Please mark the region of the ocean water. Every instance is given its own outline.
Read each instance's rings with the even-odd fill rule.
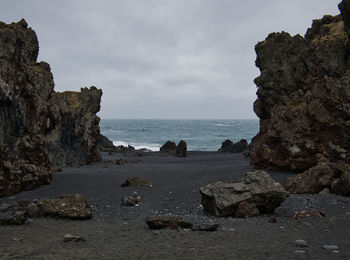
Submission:
[[[259,125],[258,119],[232,120],[166,120],[158,119],[154,120],[150,119],[102,119],[100,123],[101,133],[110,139],[116,146],[121,145],[125,146],[130,145],[134,146],[136,149],[145,148],[155,151],[159,151],[159,149],[168,139],[177,143],[181,140],[186,140],[188,151],[215,151],[219,149],[224,140],[229,139],[235,142],[243,138],[250,142],[253,137],[258,133]]]

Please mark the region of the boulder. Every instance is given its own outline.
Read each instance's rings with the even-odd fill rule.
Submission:
[[[316,194],[320,192],[326,188],[330,188],[333,182],[334,172],[329,166],[325,164],[321,164],[311,168],[301,173],[294,176],[288,177],[286,181],[283,183],[283,187],[290,193],[305,193]]]
[[[75,219],[86,219],[91,218],[92,214],[92,209],[89,205],[86,199],[83,195],[79,194],[66,194],[62,195],[60,199],[39,199],[38,206],[40,210],[41,215],[46,216],[62,218]]]
[[[171,141],[167,141],[162,147],[161,145],[160,151],[163,152],[167,152],[175,155],[177,150],[177,146],[176,143],[175,143]]]
[[[152,187],[152,184],[150,182],[143,180],[138,177],[135,176],[135,177],[128,178],[128,179],[124,181],[121,185],[123,187],[128,187],[133,186],[131,187],[137,186],[141,186]]]
[[[350,57],[349,47],[350,15],[350,5],[348,0],[344,0],[340,5],[341,15],[332,16],[328,14],[321,19],[314,20],[312,26],[307,31],[304,37],[298,35],[292,36],[285,32],[271,33],[266,39],[255,46],[257,56],[256,65],[260,70],[260,75],[254,80],[257,87],[257,99],[254,104],[254,111],[260,119],[260,131],[253,139],[253,148],[250,159],[253,166],[260,169],[264,168],[282,170],[303,171],[318,164],[319,154],[323,155],[327,161],[340,161],[350,163],[350,78],[349,73],[350,65],[348,61]]]
[[[25,208],[16,203],[11,203],[13,204],[4,204],[0,206],[0,225],[19,225],[24,224],[27,219],[28,215],[28,214]]]
[[[150,216],[145,218],[145,220],[150,229],[160,229],[169,228],[173,229],[184,228],[190,228],[194,225],[192,223],[185,220],[178,216]]]
[[[220,182],[212,183],[200,189],[204,211],[214,215],[224,217],[228,216],[245,217],[254,216],[260,214],[273,212],[275,208],[279,206],[288,196],[288,194],[279,183],[275,182],[268,173],[261,171],[254,171],[252,172],[247,172],[245,177],[235,182]]]
[[[186,157],[187,155],[187,143],[183,140],[181,140],[178,144],[176,150],[176,156],[179,157]]]
[[[348,172],[343,173],[341,177],[333,182],[331,188],[332,193],[333,193],[345,196],[350,196],[350,171]]]
[[[234,143],[230,140],[228,139],[223,142],[221,148],[217,150],[221,152],[237,153],[241,153],[248,150],[248,142],[244,139],[242,139],[238,142]]]

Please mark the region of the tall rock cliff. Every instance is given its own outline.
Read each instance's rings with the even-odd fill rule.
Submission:
[[[51,109],[56,124],[54,129],[48,134],[49,148],[49,158],[52,163],[56,165],[73,165],[76,163],[88,163],[101,160],[101,156],[97,147],[97,138],[100,134],[99,122],[100,118],[95,114],[100,111],[100,106],[102,91],[94,87],[89,88],[82,88],[80,92],[68,91],[60,93],[53,93],[51,100]]]
[[[350,1],[344,0],[339,6],[342,15],[334,16],[326,15],[322,19],[313,21],[312,27],[308,29],[304,37],[297,35],[293,37],[286,32],[272,33],[263,41],[258,43],[255,48],[257,54],[256,65],[262,74],[254,80],[258,88],[257,93],[258,98],[254,104],[254,110],[260,119],[260,130],[258,134],[253,140],[253,150],[251,156],[251,164],[258,168],[265,168],[302,171],[316,165],[319,161],[350,162],[350,49],[348,32],[350,32]]]
[[[89,162],[99,160],[100,155],[96,147],[99,134],[99,119],[96,115],[100,108],[100,99],[103,92],[93,87],[89,89],[82,89],[81,93],[71,92],[55,93],[53,77],[48,64],[44,62],[37,62],[39,46],[35,32],[27,24],[23,19],[17,23],[7,24],[0,22],[0,197],[16,193],[22,190],[31,189],[39,185],[49,183],[51,179],[50,168],[52,164],[61,163]]]

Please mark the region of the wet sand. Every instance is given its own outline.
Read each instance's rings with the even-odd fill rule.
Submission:
[[[0,203],[19,199],[57,198],[66,193],[83,193],[94,208],[93,219],[82,221],[76,221],[39,218],[20,226],[0,226],[0,259],[350,259],[350,198],[333,195],[292,195],[272,214],[247,219],[227,218],[220,218],[209,216],[204,213],[200,204],[199,188],[211,182],[220,181],[233,181],[243,177],[246,171],[253,170],[242,154],[226,154],[215,152],[189,152],[187,158],[178,158],[158,153],[148,153],[141,157],[134,154],[124,155],[120,154],[110,155],[104,154],[104,161],[78,168],[63,168],[63,172],[55,173],[51,184],[32,191],[23,192],[13,197],[0,199]],[[220,223],[219,229],[214,232],[196,232],[189,230],[169,230],[151,231],[143,219],[150,215],[178,215],[195,223]],[[297,220],[292,218],[294,212],[301,210],[323,210],[327,216],[320,218],[305,218]],[[121,183],[132,176],[137,176],[152,183],[153,187],[120,187]],[[121,207],[121,197],[135,193],[143,197],[139,207]],[[63,237],[67,232],[84,238],[86,242],[63,242]],[[281,182],[292,173],[269,172],[275,180]],[[294,244],[298,238],[307,241],[308,247],[299,247]],[[338,250],[322,249],[322,245],[338,245]],[[129,162],[124,165],[115,165],[115,159],[124,159]],[[268,219],[272,216],[276,217],[277,223],[269,223]]]

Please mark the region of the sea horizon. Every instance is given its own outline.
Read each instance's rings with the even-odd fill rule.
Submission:
[[[222,142],[229,139],[235,143],[244,138],[249,142],[258,133],[259,123],[259,119],[101,119],[100,125],[102,134],[109,138],[116,146],[132,146],[138,149],[144,148],[153,151],[159,151],[159,148],[168,140],[178,143],[180,140],[184,140],[187,144],[189,151],[217,151],[221,146]]]

